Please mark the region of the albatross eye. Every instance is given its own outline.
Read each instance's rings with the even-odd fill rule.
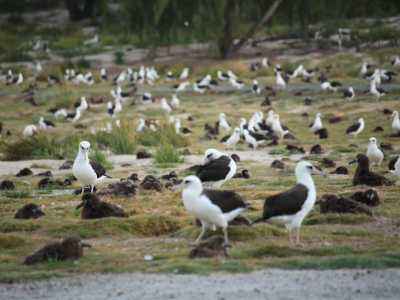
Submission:
[[[307,168],[312,169],[312,166],[307,166]]]
[[[211,157],[212,155],[213,154],[209,154],[208,156],[207,154],[207,158]]]
[[[186,180],[185,183],[186,184],[190,183],[190,180]]]

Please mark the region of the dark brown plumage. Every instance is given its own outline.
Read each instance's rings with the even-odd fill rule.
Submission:
[[[200,166],[201,165],[194,165],[190,167],[185,169],[185,172],[195,171],[196,172]]]
[[[160,181],[157,179],[152,175],[147,175],[142,181],[140,184],[140,188],[144,190],[156,190],[161,192],[163,191],[163,187]]]
[[[23,168],[24,169],[20,170],[18,174],[16,174],[16,177],[28,176],[33,174],[33,172],[28,168]]]
[[[393,150],[393,147],[391,143],[389,143],[381,142],[380,147],[382,150]]]
[[[309,106],[311,106],[314,100],[310,99],[311,98],[308,98],[304,99],[304,105]]]
[[[315,204],[320,206],[320,213],[324,214],[331,213],[347,213],[360,214],[364,214],[368,215],[372,217],[373,213],[371,209],[366,205],[353,200],[347,197],[342,196],[341,198],[336,195],[332,194],[325,194],[319,202],[318,200]]]
[[[300,116],[304,117],[308,117],[310,115],[306,112],[305,112]]]
[[[269,99],[269,95],[266,95],[265,99],[264,100],[261,104],[261,106],[270,106],[271,104],[271,100]]]
[[[76,189],[73,193],[75,195],[81,195],[82,193],[82,188],[78,188],[80,189]],[[91,188],[89,187],[85,187],[84,189],[84,193],[91,193]],[[96,193],[97,189],[95,185],[92,192]]]
[[[349,174],[348,169],[344,166],[341,166],[337,167],[335,171],[329,173],[332,174],[345,174],[343,175]]]
[[[279,139],[275,137],[276,138],[273,138],[272,142],[271,142],[265,146],[271,146],[278,145],[278,143]]]
[[[96,193],[96,195],[100,196],[104,196],[112,198],[131,198],[136,197],[137,193],[137,190],[139,187],[135,185],[133,181],[129,179],[126,179],[119,182],[110,184],[107,187],[99,189]]]
[[[322,145],[317,144],[313,146],[312,147],[310,151],[310,154],[321,154],[325,153],[324,149],[320,146]]]
[[[293,188],[278,194],[267,197],[264,203],[263,212],[262,216],[254,221],[253,224],[261,221],[270,219],[271,217],[287,215],[293,215],[300,211],[302,207],[308,196],[308,188],[302,184],[296,184]]]
[[[147,153],[147,151],[145,150],[142,150],[138,151],[136,155],[137,159],[142,159],[151,158],[151,154]]]
[[[136,181],[140,181],[139,177],[138,179],[138,174],[137,173],[133,173],[127,178],[135,182]]]
[[[205,135],[199,138],[199,140],[212,140],[217,138],[212,136],[208,133],[205,134]]]
[[[380,126],[375,127],[372,131],[371,129],[371,132],[382,132],[385,130]]]
[[[359,153],[353,161],[349,162],[349,164],[356,163],[357,161],[358,165],[354,175],[352,183],[353,183],[353,186],[361,185],[376,186],[390,186],[394,185],[392,181],[383,176],[373,172],[369,171],[369,160],[367,156],[361,153]]]
[[[326,128],[322,128],[318,130],[315,133],[317,136],[318,134],[320,139],[325,139],[329,137],[329,134],[327,129]]]
[[[15,188],[15,187],[12,181],[8,180],[3,180],[0,185],[0,190],[14,190]]]
[[[305,151],[303,147],[299,147],[295,145],[288,144],[287,146],[286,144],[286,149],[293,153],[295,152],[299,152],[305,154]]]
[[[341,117],[334,117],[329,119],[329,123],[336,123],[341,121]]]
[[[356,192],[352,195],[348,197],[352,199],[358,202],[363,203],[369,206],[376,206],[380,205],[380,199],[378,193],[373,189],[367,189],[369,190]]]
[[[81,217],[83,219],[96,219],[110,217],[122,217],[127,218],[128,214],[121,208],[113,204],[101,201],[95,194],[89,193],[84,193],[82,197],[82,202],[75,208],[78,209],[83,206]]]
[[[46,214],[41,210],[39,208],[36,204],[32,203],[30,203],[25,205],[22,208],[18,209],[16,213],[14,215],[14,219],[36,219]]]
[[[208,134],[213,135],[218,135],[219,133],[218,128],[214,127],[207,123],[206,123],[204,127],[204,130],[207,131]]]
[[[169,174],[165,174],[160,177],[160,178],[158,179],[169,180],[174,177],[178,177],[177,173],[175,171],[171,171]]]
[[[271,164],[271,168],[281,169],[285,169],[286,167],[286,166],[282,161],[275,159],[277,160],[274,160]]]
[[[34,176],[47,176],[45,177],[53,176],[51,172],[52,171],[46,171],[44,172],[38,173],[38,174]]]
[[[240,172],[234,174],[233,177],[234,178],[243,178],[247,179],[251,177],[250,176],[247,169],[245,169]]]
[[[62,182],[58,180],[53,180],[49,178],[44,178],[40,180],[37,185],[39,189],[48,187],[49,186],[59,186],[57,187],[65,186],[64,182]]]
[[[236,163],[241,161],[240,157],[236,154],[232,154],[231,157],[235,162]]]
[[[225,258],[229,257],[224,246],[222,246],[224,243],[224,237],[223,237],[219,235],[218,236],[214,236],[202,242],[197,246],[190,251],[188,255],[188,258],[213,258],[217,257],[221,258]]]
[[[327,158],[323,158],[320,162],[323,164],[324,164],[325,167],[330,168],[336,167],[336,163],[331,159]]]
[[[383,114],[388,115],[390,115],[394,112],[392,110],[388,109],[384,109],[383,112]]]
[[[69,260],[75,260],[83,256],[83,247],[91,247],[89,244],[83,243],[79,236],[71,236],[66,238],[61,242],[53,242],[34,252],[28,255],[25,259],[23,263],[25,265],[32,265],[37,263],[44,262],[51,259],[62,261]]]
[[[59,168],[59,170],[70,169],[72,169],[74,162],[73,160],[68,160],[64,162]]]
[[[296,139],[295,136],[290,133],[286,133],[283,138],[286,139]]]

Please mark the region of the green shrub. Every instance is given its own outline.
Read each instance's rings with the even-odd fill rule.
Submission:
[[[183,163],[184,159],[180,157],[178,150],[172,145],[168,143],[166,143],[162,145],[156,150],[156,154],[154,156],[156,162],[159,163]]]
[[[114,52],[114,54],[115,60],[114,60],[116,64],[123,64],[124,62],[124,53],[121,51],[118,51]]]
[[[145,130],[136,135],[136,139],[137,143],[146,146],[159,146],[165,144],[165,143],[173,145],[178,148],[181,147],[186,147],[190,145],[189,140],[185,137],[181,135],[176,134],[175,129],[173,125],[168,123],[166,124],[161,124],[157,131]]]
[[[81,57],[76,63],[77,66],[84,69],[90,69],[91,65],[90,61],[87,60],[83,57]]]
[[[137,145],[136,144],[134,135],[131,133],[135,130],[130,122],[122,121],[120,127],[113,126],[112,134],[105,131],[101,131],[97,132],[95,137],[97,142],[105,145],[109,147],[113,153],[118,154],[135,154]]]

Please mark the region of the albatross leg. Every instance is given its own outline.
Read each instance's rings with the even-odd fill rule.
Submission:
[[[200,241],[206,230],[206,225],[204,224],[202,224],[202,229],[200,235],[198,237],[192,244],[196,244]]]
[[[291,229],[287,229],[288,231],[291,244],[294,244],[292,238],[292,234]]]
[[[297,227],[296,230],[296,244],[300,243],[299,242],[300,228],[301,227]]]
[[[224,247],[227,247],[232,248],[232,247],[229,243],[228,238],[227,227],[223,227],[222,229],[224,234],[224,238],[225,242],[223,244]]]

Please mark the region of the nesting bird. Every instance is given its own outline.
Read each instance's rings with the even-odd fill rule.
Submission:
[[[202,242],[197,246],[190,251],[188,255],[188,258],[213,258],[217,257],[221,258],[225,258],[229,257],[226,251],[226,247],[223,246],[224,241],[224,237],[217,235],[219,236],[214,236]]]
[[[106,172],[104,166],[99,163],[93,161],[88,158],[90,146],[90,143],[86,141],[82,141],[79,146],[78,154],[73,165],[72,170],[73,174],[78,180],[82,187],[82,196],[84,191],[84,187],[88,185],[91,187],[91,191],[93,194],[93,189],[96,184],[105,178],[112,178],[105,174]]]
[[[71,236],[66,238],[61,242],[53,242],[34,252],[28,255],[25,259],[23,263],[25,265],[32,265],[37,263],[44,262],[50,260],[57,260],[61,261],[70,260],[75,260],[83,256],[83,247],[91,247],[91,245],[82,242],[81,238],[77,236]]]
[[[365,125],[364,120],[363,118],[359,118],[358,122],[357,123],[350,126],[348,128],[346,132],[346,134],[351,134],[356,138],[359,133],[363,130]]]
[[[14,219],[36,219],[46,214],[34,203],[30,203],[25,205],[22,208],[18,209],[14,215]]]
[[[192,175],[186,177],[181,185],[172,189],[184,188],[182,194],[183,203],[188,212],[200,220],[202,224],[202,229],[200,234],[193,244],[196,244],[200,241],[207,229],[216,230],[216,225],[218,225],[222,228],[224,235],[223,247],[230,247],[227,230],[228,222],[232,220],[236,217],[248,206],[239,195],[231,191],[224,191],[203,189],[202,183],[198,177]]]
[[[358,163],[358,165],[353,178],[352,182],[353,186],[361,185],[376,186],[391,186],[394,184],[390,180],[383,176],[373,172],[369,171],[369,163],[370,163],[369,159],[365,154],[358,153],[353,161],[349,162],[349,164]]]
[[[295,172],[297,180],[297,184],[291,189],[276,195],[268,197],[265,201],[262,216],[254,221],[253,224],[265,220],[267,220],[273,223],[284,224],[289,234],[290,242],[293,243],[291,231],[295,229],[297,233],[296,240],[297,244],[299,241],[300,227],[303,220],[313,207],[316,199],[316,190],[311,174],[318,174],[326,177],[326,174],[315,168],[311,163],[304,161],[300,161],[295,168]]]
[[[324,214],[331,213],[345,213],[360,214],[364,214],[368,215],[372,217],[373,215],[371,208],[364,204],[353,200],[347,197],[342,196],[341,198],[336,195],[332,194],[324,194],[321,199],[314,204],[320,205],[320,213]]]
[[[152,175],[147,175],[142,181],[140,185],[140,188],[144,190],[156,190],[160,192],[164,191],[163,190],[163,187],[160,181],[157,179]]]
[[[205,150],[205,160],[203,164],[198,168],[196,172],[196,176],[200,178],[201,182],[209,184],[213,187],[219,188],[223,183],[232,178],[236,171],[236,163],[228,154],[219,152],[218,150],[212,148]]]
[[[366,153],[366,155],[372,163],[372,170],[373,172],[373,167],[375,163],[378,163],[378,170],[380,170],[380,165],[384,157],[384,155],[382,151],[378,148],[377,143],[377,139],[374,137],[372,137],[368,140],[370,141],[368,149]]]
[[[378,206],[380,203],[380,199],[378,193],[373,189],[367,189],[369,190],[356,192],[352,195],[348,197],[352,199],[355,201],[365,204],[369,206]]]
[[[120,207],[110,203],[101,201],[98,196],[92,193],[85,193],[82,197],[82,201],[76,208],[76,210],[83,207],[81,215],[81,219],[96,219],[110,217],[122,217],[127,218],[128,214]]]
[[[122,180],[119,182],[110,184],[106,187],[99,189],[96,193],[96,195],[101,196],[105,196],[111,198],[132,198],[136,197],[139,186],[136,186],[133,181],[129,179],[124,179],[126,180]]]
[[[234,174],[233,177],[234,178],[242,178],[249,179],[250,177],[250,176],[247,169],[243,169],[242,171]]]

